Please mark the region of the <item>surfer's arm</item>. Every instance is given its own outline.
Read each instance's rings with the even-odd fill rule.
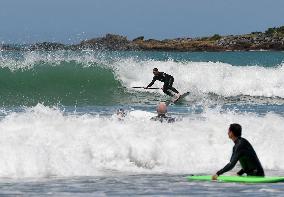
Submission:
[[[236,151],[234,151],[231,158],[229,163],[222,169],[220,170],[216,173],[218,176],[233,169],[237,162],[238,162],[239,158],[239,153]]]
[[[145,87],[147,88],[146,89],[152,86],[155,82],[157,80],[156,77],[153,77],[153,79],[149,85]]]
[[[158,117],[156,116],[152,117],[149,119],[152,121],[157,121]]]
[[[242,175],[245,173],[244,169],[241,169],[238,173],[237,171],[237,175],[241,176]]]

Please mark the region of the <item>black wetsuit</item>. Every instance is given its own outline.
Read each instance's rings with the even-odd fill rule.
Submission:
[[[152,117],[150,120],[154,121],[158,121],[162,122],[171,123],[175,122],[175,118],[169,117],[165,115],[157,115],[159,116]]]
[[[176,93],[178,94],[179,92],[173,87],[172,86],[174,81],[174,77],[170,75],[163,72],[159,72],[158,75],[156,75],[154,76],[152,82],[146,87],[150,87],[156,82],[154,81],[158,80],[162,82],[164,82],[163,91],[166,94],[170,96],[174,96],[173,95],[169,90],[171,90]]]
[[[239,137],[235,142],[235,144],[233,148],[233,152],[230,161],[224,168],[220,170],[216,173],[218,176],[234,168],[234,167],[238,161],[240,162],[242,169],[236,174],[241,175],[245,173],[249,176],[264,176],[264,171],[260,162],[256,154],[256,153],[251,145],[246,139]]]

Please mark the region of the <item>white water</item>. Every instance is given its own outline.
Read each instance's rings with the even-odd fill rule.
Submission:
[[[271,68],[267,68],[256,66],[233,66],[229,64],[217,62],[216,63],[210,62],[187,62],[161,61],[136,61],[132,59],[126,59],[118,62],[115,65],[117,76],[122,82],[124,86],[129,88],[133,86],[145,86],[149,84],[153,77],[152,70],[154,67],[175,77],[175,81],[173,86],[182,92],[186,92],[189,91],[197,93],[214,93],[218,95],[227,96],[247,95],[254,96],[277,97],[284,98],[284,68],[283,64],[277,67]],[[158,81],[152,87],[161,87],[162,83]]]
[[[86,67],[93,66],[97,66],[97,64],[102,64],[102,66],[105,62],[105,58],[103,53],[97,52],[86,52],[82,54],[74,52],[74,53],[70,52],[68,53],[64,51],[58,51],[50,53],[47,52],[45,53],[40,52],[36,51],[31,51],[27,52],[22,52],[21,56],[19,58],[11,57],[13,58],[4,56],[0,53],[0,68],[7,68],[11,70],[11,71],[15,71],[21,69],[25,70],[26,69],[32,69],[36,66],[39,65],[48,64],[54,66],[59,66],[63,61],[66,62],[76,62],[77,64],[81,64]]]
[[[228,162],[233,144],[227,137],[227,125],[234,122],[240,123],[243,127],[243,136],[252,143],[265,169],[274,170],[284,170],[284,161],[283,155],[284,123],[284,118],[278,115],[270,114],[260,117],[254,114],[238,114],[230,112],[221,113],[217,110],[207,110],[204,114],[184,117],[182,121],[171,124],[165,124],[149,121],[149,117],[155,115],[149,112],[139,111],[131,111],[124,121],[119,121],[114,117],[103,117],[91,115],[64,115],[60,110],[47,107],[40,104],[33,108],[29,108],[24,112],[11,113],[0,121],[0,177],[10,177],[15,178],[32,177],[102,175],[106,171],[113,170],[126,173],[158,173],[162,172],[173,173],[214,173]]]

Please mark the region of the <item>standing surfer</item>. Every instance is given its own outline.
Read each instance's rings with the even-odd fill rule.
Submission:
[[[156,68],[154,68],[153,71],[154,76],[153,79],[149,85],[144,88],[147,89],[152,86],[155,82],[157,80],[164,82],[163,88],[162,89],[164,93],[172,97],[174,96],[176,97],[175,100],[177,100],[180,96],[179,92],[173,87],[172,86],[174,81],[174,77],[168,74],[163,72],[158,72],[160,71]],[[175,95],[171,92],[177,93]],[[169,91],[170,89],[172,92]]]

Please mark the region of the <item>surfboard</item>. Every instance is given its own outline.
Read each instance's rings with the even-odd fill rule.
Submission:
[[[190,94],[190,92],[186,92],[186,93],[181,94],[179,98],[172,101],[173,103],[177,103]]]
[[[272,177],[263,177],[245,176],[219,176],[217,179],[217,181],[224,182],[229,182],[248,183],[271,183],[284,182],[284,177],[276,177],[278,176]],[[212,176],[207,175],[203,176],[200,176],[194,175],[192,176],[188,176],[186,177],[188,181],[212,181]]]
[[[172,99],[164,101],[165,102],[167,106],[171,104],[175,104],[181,101],[183,101],[181,100],[190,94],[190,92],[186,92],[186,93],[181,94],[179,98],[177,99]]]

